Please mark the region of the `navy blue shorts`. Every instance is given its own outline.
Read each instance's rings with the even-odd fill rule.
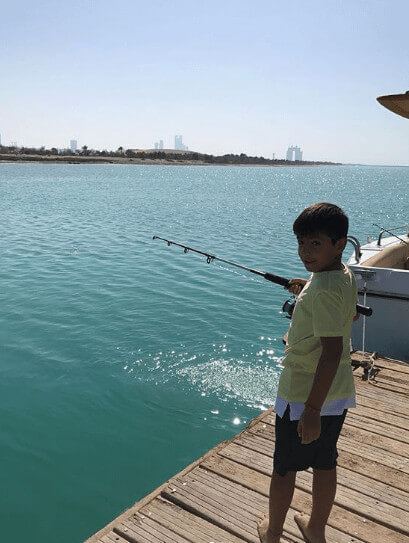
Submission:
[[[305,470],[311,467],[315,469],[329,470],[334,468],[337,464],[338,451],[336,446],[347,412],[346,408],[342,415],[321,416],[321,433],[318,439],[308,444],[301,444],[301,437],[299,437],[297,432],[298,420],[290,421],[290,410],[288,405],[282,419],[276,413],[275,432],[274,469],[280,476],[285,476],[288,471],[298,471]]]

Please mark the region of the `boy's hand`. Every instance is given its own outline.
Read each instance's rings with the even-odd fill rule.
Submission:
[[[307,280],[306,279],[298,278],[294,278],[289,281],[289,285],[287,289],[288,290],[294,294],[300,294],[300,293],[307,282]]]
[[[304,409],[301,415],[300,419],[298,423],[297,430],[298,434],[301,439],[301,444],[308,444],[318,439],[321,433],[321,420],[320,413],[313,411],[309,409]]]

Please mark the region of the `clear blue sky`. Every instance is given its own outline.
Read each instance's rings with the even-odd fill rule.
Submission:
[[[409,165],[409,121],[390,113],[375,101],[376,96],[409,90],[409,1],[377,0],[257,1],[171,1],[101,0],[33,1],[0,2],[0,132],[3,144],[65,147],[73,137],[82,145],[99,149],[150,148],[156,140],[163,139],[166,147],[173,146],[173,135],[181,133],[189,149],[214,154],[235,153],[282,158],[289,144],[301,145],[305,159],[374,164]]]

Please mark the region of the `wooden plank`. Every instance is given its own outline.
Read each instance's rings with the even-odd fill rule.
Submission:
[[[328,525],[356,539],[369,543],[409,543],[409,536],[396,531],[348,510],[335,504],[332,509]],[[223,474],[226,480],[230,480],[234,477],[240,484],[235,485],[240,489],[241,495],[251,491],[247,488],[242,486],[241,482],[246,480],[248,485],[252,485],[255,490],[265,497],[266,503],[265,508],[267,507],[270,481],[270,477],[258,473],[258,483],[254,480],[254,475],[250,469],[224,458],[218,457],[208,458],[205,464],[209,467],[209,463],[214,462],[212,470],[218,469],[220,474]],[[291,507],[299,511],[310,513],[311,505],[311,496],[303,490],[296,487]],[[258,507],[257,501],[252,502],[254,508]],[[338,543],[339,539],[334,536],[333,541]],[[211,483],[207,483],[207,487]],[[221,492],[222,497],[224,492]]]
[[[345,425],[352,427],[352,426],[369,431],[373,434],[376,435],[376,434],[390,438],[397,442],[400,442],[406,446],[408,446],[409,440],[409,429],[401,427],[397,428],[392,424],[378,420],[374,420],[368,417],[362,416],[360,414],[360,410],[350,409],[345,421]]]
[[[394,427],[399,432],[400,429],[407,430],[409,423],[407,419],[401,417],[397,414],[391,414],[384,411],[380,412],[378,409],[371,407],[367,407],[360,403],[356,408],[349,409],[347,418],[349,419],[350,416],[354,416],[366,420],[370,419],[376,422],[380,421],[390,427]]]
[[[187,538],[193,543],[209,543],[209,541],[214,541],[214,543],[242,543],[244,540],[235,536],[198,516],[161,497],[157,497],[141,509],[141,515],[149,516],[157,522],[167,526],[171,527],[174,532],[182,535]]]
[[[396,375],[409,377],[409,363],[405,363],[401,362],[399,363],[393,362],[383,359],[376,359],[375,364],[383,370],[388,370],[395,373]]]
[[[378,388],[374,385],[370,384],[366,382],[358,385],[359,381],[356,381],[356,392],[357,408],[360,404],[367,406],[374,406],[381,412],[385,411],[391,414],[399,415],[402,418],[409,420],[409,416],[408,399],[402,395],[398,394],[387,396],[386,391]]]
[[[370,381],[369,385],[374,387],[380,389],[397,394],[404,397],[407,396],[409,392],[409,388],[404,384],[403,385],[393,381],[386,379],[379,373],[374,379]],[[355,375],[355,379],[361,383],[369,383],[365,380],[359,379],[359,374]]]
[[[145,536],[149,534],[153,541],[163,543],[191,543],[188,539],[181,535],[175,532],[167,526],[165,526],[153,520],[148,516],[140,515],[140,513],[136,511],[128,520],[123,522],[123,525],[127,527],[131,530],[141,530]]]
[[[391,372],[387,370],[381,370],[374,379],[370,381],[370,383],[394,392],[398,392],[405,395],[409,395],[409,381],[403,378],[399,378],[394,375],[395,372]],[[361,379],[364,374],[363,369],[359,368],[354,371],[354,375],[356,379],[364,383],[367,383],[366,379]],[[399,374],[405,377],[406,377],[406,374]]]
[[[351,471],[357,473],[362,473],[371,478],[371,480],[376,482],[378,480],[387,484],[388,485],[400,490],[407,491],[409,487],[409,475],[393,467],[381,464],[373,460],[369,460],[363,456],[360,456],[352,452],[340,449],[339,450],[339,456],[337,459],[337,464]]]
[[[376,383],[366,381],[362,381],[356,377],[355,380],[355,386],[357,394],[362,394],[365,396],[373,397],[374,396],[383,403],[401,407],[403,409],[399,409],[399,413],[403,412],[409,417],[408,400],[408,395],[404,394],[396,394],[396,392],[379,387]]]
[[[402,484],[401,472],[396,472],[397,480],[405,487],[402,489],[391,485],[389,474],[385,474],[383,468],[381,473],[384,480],[373,479],[373,466],[368,467],[366,463],[361,466],[365,470],[361,473],[350,470],[344,463],[344,452],[337,459],[338,465],[337,469],[338,483],[342,485],[355,490],[380,502],[384,502],[388,504],[403,510],[409,512],[409,493],[406,491],[409,487],[409,477],[406,478],[406,483]],[[271,477],[273,469],[273,463],[272,458],[260,453],[241,446],[235,443],[231,443],[219,452],[218,455],[243,465],[251,469]],[[312,473],[311,469],[307,470]]]
[[[244,525],[249,529],[248,533],[244,535],[246,541],[259,541],[257,532],[256,523],[268,509],[268,501],[266,506],[265,498],[250,490],[243,494],[243,488],[238,485],[231,486],[228,488],[220,484],[223,479],[219,476],[217,481],[209,480],[205,470],[197,469],[183,478],[189,488],[187,495],[192,496],[192,487],[194,487],[193,494],[197,492],[200,497],[200,501],[196,506],[202,507],[204,502],[215,505],[216,512],[207,506],[199,511],[207,515],[212,514],[212,522],[223,523],[233,518],[232,525],[226,525],[232,532],[236,530],[239,531],[242,527],[237,525],[237,517],[240,521],[244,516],[245,520]],[[289,519],[284,529],[283,539],[298,543],[302,543],[303,541],[293,519]],[[176,496],[177,490],[170,495],[175,499],[182,503],[184,497]],[[230,514],[224,515],[230,508]],[[219,518],[218,512],[222,513]],[[192,506],[191,502],[188,506]]]
[[[380,367],[380,371],[378,375],[383,377],[384,378],[396,383],[396,384],[407,385],[409,386],[409,372],[407,373],[398,372],[384,367]]]
[[[109,532],[109,533],[101,537],[98,541],[98,543],[129,543],[129,540],[123,538],[117,534],[113,532]]]
[[[409,444],[397,441],[387,436],[372,433],[372,432],[364,428],[352,427],[348,424],[345,424],[342,429],[341,435],[343,439],[349,438],[351,442],[358,441],[359,446],[364,445],[362,444],[370,445],[378,449],[404,457],[407,461],[403,462],[396,459],[399,463],[400,461],[399,468],[409,473]]]
[[[256,532],[256,518],[244,511],[240,511],[233,501],[218,493],[213,489],[199,483],[190,482],[188,489],[184,488],[180,479],[177,478],[172,481],[168,488],[162,491],[162,496],[185,508],[218,526],[243,539],[249,543],[259,543],[258,535]]]
[[[113,531],[122,537],[126,539],[132,543],[164,543],[161,541],[155,540],[154,536],[150,534],[145,532],[137,527],[130,527],[126,520],[118,522]]]
[[[354,373],[355,386],[363,386],[372,387],[376,389],[380,389],[385,391],[385,396],[392,395],[392,396],[398,392],[397,399],[404,403],[404,397],[409,395],[409,391],[406,383],[401,384],[397,381],[386,378],[380,373],[369,381],[365,378],[364,380],[360,375],[361,371],[357,370]]]
[[[379,397],[366,396],[358,390],[357,393],[356,403],[357,405],[356,409],[359,410],[361,407],[374,409],[379,413],[377,414],[385,413],[388,415],[396,416],[407,425],[409,425],[409,415],[405,415],[399,408],[399,410],[392,404],[386,404],[381,401]]]
[[[408,516],[408,512],[393,505],[388,504],[380,495],[377,500],[374,496],[360,493],[361,487],[357,484],[355,488],[351,488],[343,484],[342,474],[340,474],[335,503],[350,511],[358,514],[379,524],[400,532],[409,536],[408,524],[407,520]],[[308,471],[302,471],[297,474],[297,487],[309,492],[312,487],[313,473]]]

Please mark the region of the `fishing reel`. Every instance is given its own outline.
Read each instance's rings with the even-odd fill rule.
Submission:
[[[283,305],[282,310],[283,313],[287,313],[287,315],[285,315],[286,318],[291,319],[296,304],[296,300],[294,296],[291,297],[291,298],[285,301]]]

